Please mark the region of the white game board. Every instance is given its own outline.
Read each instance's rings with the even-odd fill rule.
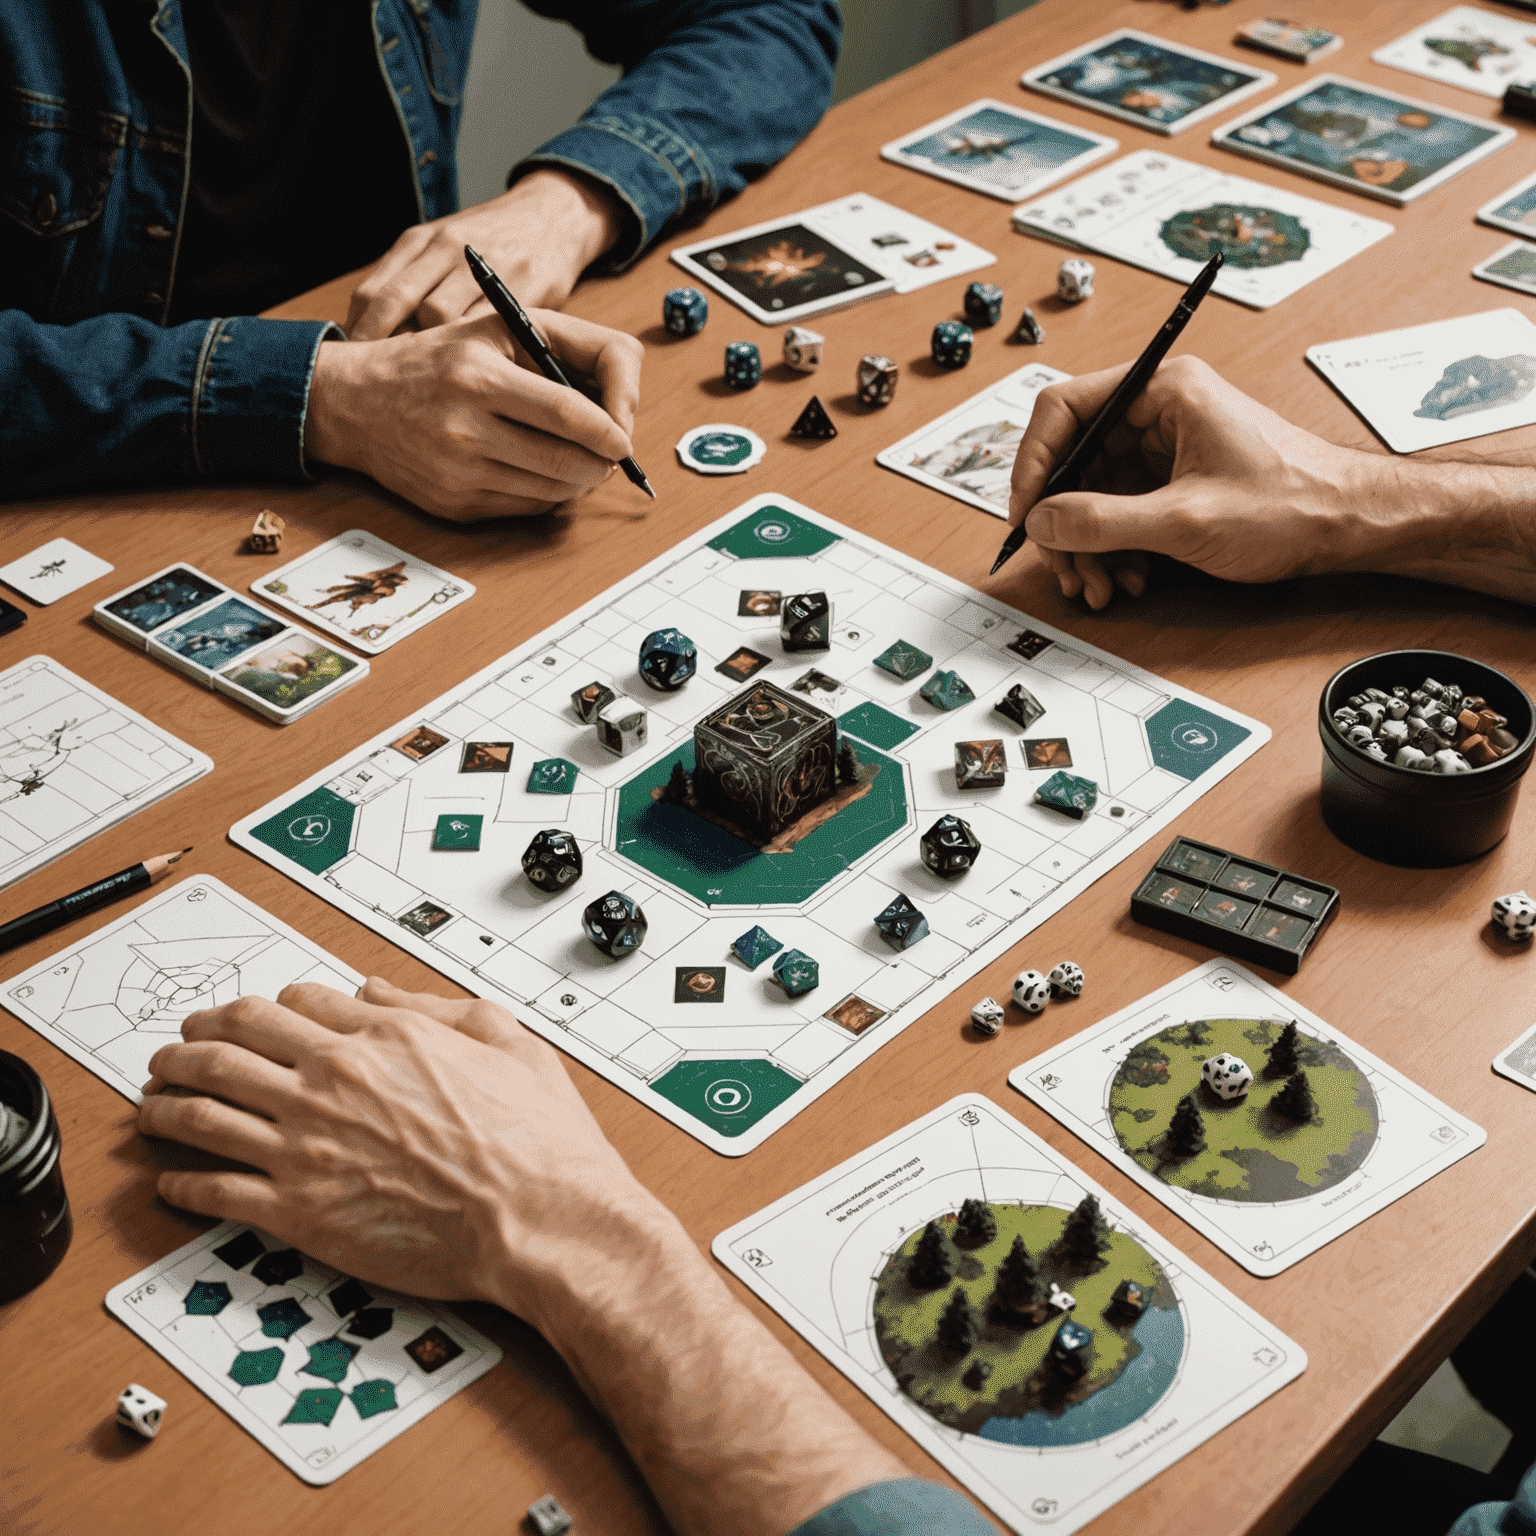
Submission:
[[[1256,1276],[1277,1275],[1483,1145],[1487,1133],[1297,1003],[1232,961],[1214,959],[1012,1071],[1010,1082]],[[1160,1178],[1127,1152],[1116,1129],[1137,1146],[1147,1146],[1168,1122],[1135,1101],[1137,1091],[1153,1087],[1167,1099],[1185,1086],[1195,1091],[1211,1141],[1199,1162],[1188,1164],[1194,1188]],[[1294,1020],[1307,1047],[1300,1060],[1319,1101],[1318,1136],[1303,1144],[1288,1124],[1270,1136],[1267,1100],[1279,1085],[1263,1078],[1269,1035]],[[1254,1089],[1247,1099],[1224,1108],[1207,1099],[1199,1083],[1199,1057],[1206,1051],[1238,1054],[1255,1075]],[[1151,1038],[1200,1021],[1216,1021],[1209,1043],[1190,1052]],[[1242,1162],[1222,1150],[1222,1127],[1236,1127]],[[1170,1087],[1152,1083],[1148,1073],[1158,1073]]]
[[[716,1237],[713,1253],[1000,1518],[1018,1531],[1075,1531],[1301,1374],[1307,1363],[1303,1350],[1151,1231],[1139,1227],[1121,1205],[1038,1138],[984,1097],[964,1094]],[[1072,1283],[1073,1308],[1023,1332],[989,1324],[971,1355],[957,1359],[914,1352],[964,1418],[936,1417],[898,1386],[892,1354],[907,1375],[914,1356],[897,1354],[879,1316],[883,1298],[907,1299],[900,1253],[931,1220],[946,1226],[967,1198],[992,1206],[999,1236],[967,1258],[979,1272],[967,1276],[973,1306],[984,1309],[998,1259],[1009,1243],[1010,1207],[1038,1208],[1019,1222],[1047,1232],[1089,1194],[1096,1196],[1114,1237],[1097,1275]],[[1095,1330],[1094,1363],[1082,1392],[1055,1412],[987,1398],[1027,1349],[1037,1354],[1067,1315]],[[1151,1293],[1151,1302],[1135,1326],[1115,1331],[1105,1325],[1104,1294],[1131,1267]],[[990,1387],[966,1391],[962,1375],[979,1358],[991,1367]],[[949,1296],[953,1279],[917,1305],[930,1311]],[[1048,1249],[1031,1240],[1030,1257],[1044,1269]]]
[[[777,495],[756,497],[238,824],[231,839],[477,994],[508,1004],[531,1027],[722,1154],[743,1154],[1173,820],[1268,740],[1268,728],[1047,627],[939,572]],[[691,769],[694,722],[744,691],[743,677],[715,670],[743,646],[765,662],[757,674],[834,715],[865,767],[879,769],[869,793],[781,855],[760,854],[683,809],[650,803],[678,760]],[[828,592],[836,615],[831,650],[786,655],[775,618],[740,612],[742,592]],[[651,710],[647,745],[621,759],[604,750],[573,711],[570,694],[599,678]],[[1066,738],[1074,772],[1100,785],[1097,810],[1078,822],[1031,801],[1050,771],[1026,769],[1020,739]],[[581,909],[614,888],[639,901],[650,926],[641,950],[615,962],[582,936]],[[902,638],[969,682],[976,702],[947,714],[918,698],[925,673],[904,682],[870,663]],[[754,924],[819,962],[820,985],[792,999],[770,980],[771,960],[750,972],[729,949]],[[636,674],[637,647],[649,631],[673,625],[699,649],[698,673],[679,693],[653,693]],[[537,892],[519,872],[525,846],[544,827],[573,833],[585,858],[584,877],[559,895]],[[945,812],[966,818],[984,845],[976,868],[947,883],[927,873],[919,861],[919,835]],[[952,765],[956,741],[1003,738],[1011,773],[1004,789],[957,791]],[[901,892],[921,908],[931,934],[899,954],[883,942],[872,920]],[[442,814],[483,818],[480,852],[432,850],[434,827]],[[1026,733],[991,709],[1012,684],[1026,685],[1048,712]],[[530,793],[525,787],[534,762],[560,757],[580,768],[571,793]],[[510,772],[460,771],[475,741],[512,744]],[[702,970],[712,974],[702,993],[683,984]],[[812,671],[835,686],[806,693]]]

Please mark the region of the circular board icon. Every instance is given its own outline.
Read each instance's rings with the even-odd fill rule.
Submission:
[[[1189,721],[1174,727],[1171,736],[1175,745],[1185,752],[1201,754],[1213,751],[1218,744],[1219,739],[1215,730],[1207,724]]]
[[[311,814],[294,818],[288,825],[287,830],[290,837],[299,842],[312,845],[321,843],[330,835],[332,824],[329,818],[323,815]]]
[[[714,423],[690,429],[676,444],[677,456],[686,467],[704,475],[727,475],[744,473],[762,461],[766,451],[765,440],[746,428],[730,424]],[[789,535],[787,524],[784,528],[784,538]],[[757,532],[762,537],[762,527]]]
[[[705,1091],[704,1098],[706,1106],[715,1114],[729,1116],[741,1113],[750,1105],[752,1096],[750,1088],[740,1080],[722,1079],[711,1083]]]

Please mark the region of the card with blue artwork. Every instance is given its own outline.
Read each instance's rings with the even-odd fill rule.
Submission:
[[[1275,84],[1276,75],[1258,68],[1124,28],[1023,73],[1020,83],[1033,90],[1131,123],[1170,136]]]
[[[1476,216],[1478,221],[1536,241],[1536,172],[1500,194],[1479,210]]]
[[[1269,163],[1403,207],[1514,140],[1515,129],[1335,76],[1322,75],[1215,131],[1211,142]]]
[[[1536,79],[1536,26],[1515,17],[1500,16],[1480,8],[1458,5],[1372,54],[1373,61],[1499,100],[1511,83],[1528,84]]]
[[[995,197],[1015,201],[1080,171],[1118,148],[1116,141],[995,100],[983,98],[882,147],[882,158]]]
[[[1536,297],[1536,247],[1522,239],[1510,242],[1472,269],[1472,276],[1502,286]]]
[[[1516,1041],[1494,1058],[1492,1064],[1494,1071],[1536,1093],[1536,1023],[1529,1028],[1523,1032]]]

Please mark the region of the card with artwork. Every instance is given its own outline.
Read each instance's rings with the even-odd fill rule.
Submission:
[[[882,158],[992,196],[1015,202],[1084,169],[1118,148],[1117,141],[996,100],[982,99],[882,147]]]
[[[1496,99],[1501,98],[1510,84],[1536,81],[1536,24],[1471,6],[1457,6],[1373,53],[1373,61]]]
[[[1519,310],[1503,309],[1308,348],[1307,358],[1393,451],[1409,453],[1536,423],[1536,325]]]
[[[1497,1073],[1536,1093],[1536,1024],[1533,1024],[1508,1047],[1493,1059],[1492,1066]]]
[[[1472,269],[1472,276],[1536,297],[1536,247],[1523,240],[1515,240],[1506,245]]]
[[[1536,239],[1536,172],[1505,191],[1478,210],[1477,219],[1481,222],[1532,239]]]
[[[57,538],[0,568],[0,581],[42,606],[47,606],[111,572],[113,566],[65,538]]]
[[[1280,19],[1256,19],[1240,25],[1234,40],[1240,44],[1306,65],[1342,47],[1343,37],[1322,27]]]
[[[1124,28],[1023,73],[1021,83],[1031,89],[1169,136],[1224,110],[1276,83],[1273,73]]]

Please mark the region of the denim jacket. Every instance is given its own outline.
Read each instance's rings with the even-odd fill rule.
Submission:
[[[339,330],[324,323],[233,317],[166,326],[187,177],[191,92],[180,0],[0,0],[0,262],[11,307],[0,311],[0,496],[43,494],[73,487],[203,479],[291,479],[305,476],[302,441],[307,392],[318,344]],[[593,55],[626,71],[574,125],[513,168],[508,181],[536,165],[571,166],[611,187],[631,215],[607,265],[622,268],[676,221],[700,216],[783,156],[817,122],[828,101],[841,28],[837,0],[527,0],[534,11],[575,24]],[[478,0],[370,0],[376,57],[411,153],[419,217],[428,222],[457,209],[456,144]],[[113,32],[140,25],[154,37],[139,48],[119,47]]]

